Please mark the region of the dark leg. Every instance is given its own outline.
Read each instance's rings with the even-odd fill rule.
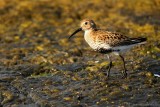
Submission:
[[[108,54],[107,56],[110,62],[109,63],[109,67],[107,71],[107,78],[108,78],[110,74],[110,70],[112,66],[112,62],[110,56]]]
[[[123,74],[122,78],[126,78],[127,76],[126,70],[127,72],[125,65],[124,57],[120,55],[119,55],[123,62],[123,69],[122,74]]]

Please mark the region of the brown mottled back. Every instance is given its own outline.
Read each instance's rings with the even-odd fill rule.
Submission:
[[[125,41],[127,41],[131,39],[127,37],[117,33],[107,31],[99,29],[94,29],[92,33],[91,32],[92,36],[94,36],[96,42],[100,42],[108,44],[112,47],[119,45]]]

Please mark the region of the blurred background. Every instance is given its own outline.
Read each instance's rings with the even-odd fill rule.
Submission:
[[[145,104],[146,98],[147,97],[150,105],[155,104],[159,105],[160,103],[157,99],[160,98],[160,93],[157,94],[150,92],[150,96],[145,96],[140,94],[133,96],[128,93],[122,94],[125,90],[129,90],[129,93],[140,92],[136,90],[130,90],[130,87],[135,88],[137,87],[137,81],[136,73],[143,72],[138,75],[143,77],[147,76],[151,77],[141,80],[140,81],[139,85],[144,85],[144,88],[148,87],[152,84],[156,84],[153,90],[156,92],[158,84],[152,74],[155,73],[159,74],[160,70],[160,0],[82,0],[76,1],[78,0],[0,0],[0,76],[0,80],[9,82],[13,85],[8,87],[7,83],[1,83],[2,89],[1,87],[2,93],[11,93],[9,94],[2,94],[3,98],[0,97],[1,105],[21,104],[18,100],[32,106],[36,103],[43,106],[48,104],[49,106],[54,105],[65,106],[63,105],[69,104],[66,106],[77,105],[81,105],[83,106],[100,104],[101,106],[112,105],[132,105],[137,103],[137,98],[141,95],[139,104]],[[114,87],[105,88],[109,86],[100,79],[104,76],[96,72],[100,69],[104,67],[103,66],[108,64],[104,57],[97,53],[92,52],[91,48],[87,45],[83,39],[83,33],[78,33],[72,40],[68,41],[69,35],[79,28],[80,20],[87,18],[94,20],[98,27],[106,30],[119,32],[122,34],[132,37],[136,37],[140,36],[147,37],[148,40],[145,46],[135,48],[126,54],[127,64],[132,67],[128,67],[129,73],[132,72],[131,77],[133,77],[126,81],[132,81],[133,86],[129,86],[132,84],[126,84],[122,79],[122,83],[115,83],[116,79],[111,81]],[[15,90],[22,92],[25,100],[22,101],[21,97],[17,94]],[[92,87],[95,86],[103,87],[101,91],[97,92],[97,88]],[[120,100],[116,99],[117,93],[121,96]],[[82,91],[82,87],[88,89],[90,93],[87,91]],[[43,89],[41,92],[35,92],[31,89],[32,87],[35,91]],[[123,90],[117,90],[119,86],[125,89]],[[113,89],[113,93],[109,96],[105,96],[112,92],[110,89]],[[118,71],[120,66],[116,68],[112,71]],[[87,85],[83,85],[85,81],[89,81]],[[73,86],[77,84],[78,85],[69,89],[67,87]],[[145,79],[147,85],[142,84]],[[92,92],[97,94],[93,97]],[[113,64],[118,64],[121,62],[116,62]],[[14,95],[11,97],[6,97],[9,95]],[[43,94],[48,97],[42,97]],[[144,91],[149,94],[148,90]],[[74,96],[78,96],[78,100]],[[102,90],[107,90],[104,93]],[[132,97],[131,100],[126,100]],[[126,101],[126,104],[121,102]],[[30,98],[26,97],[27,94]],[[138,89],[142,91],[144,89]],[[127,95],[124,98],[123,95]],[[46,98],[52,98],[49,100]]]
[[[107,30],[120,32],[125,35],[133,37],[143,36],[148,38],[148,44],[147,44],[150,49],[147,49],[148,53],[152,53],[159,52],[159,38],[158,36],[160,32],[159,30],[160,28],[160,0],[130,0],[132,1],[124,0],[95,0],[87,1],[83,0],[79,1],[71,0],[53,0],[55,1],[49,0],[23,0],[25,1],[17,0],[0,0],[0,37],[1,45],[0,49],[1,53],[1,57],[6,55],[6,52],[12,56],[11,54],[16,54],[11,51],[18,51],[17,48],[20,50],[28,51],[31,50],[32,52],[47,51],[52,48],[56,49],[60,51],[61,50],[65,51],[71,48],[76,46],[81,47],[86,46],[83,40],[83,33],[78,34],[77,38],[75,39],[74,44],[70,44],[67,39],[72,32],[79,27],[79,24],[82,19],[87,18],[94,20],[98,26],[103,29],[107,29]],[[22,51],[22,53],[27,54],[27,52],[26,53]],[[1,63],[5,62],[0,61]]]

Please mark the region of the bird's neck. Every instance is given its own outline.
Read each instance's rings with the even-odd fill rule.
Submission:
[[[89,35],[92,34],[95,30],[96,32],[96,28],[91,28],[89,29],[84,31],[84,37],[85,35]]]
[[[90,46],[91,47],[94,49],[98,48],[95,46],[95,39],[94,30],[92,29],[88,30],[87,29],[84,33],[84,38],[85,40]]]
[[[84,36],[88,36],[92,33],[92,29],[88,29],[90,30],[85,30],[84,32]]]

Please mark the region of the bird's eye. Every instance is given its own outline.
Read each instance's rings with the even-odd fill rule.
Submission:
[[[85,22],[85,25],[89,24],[87,23],[89,22]]]

